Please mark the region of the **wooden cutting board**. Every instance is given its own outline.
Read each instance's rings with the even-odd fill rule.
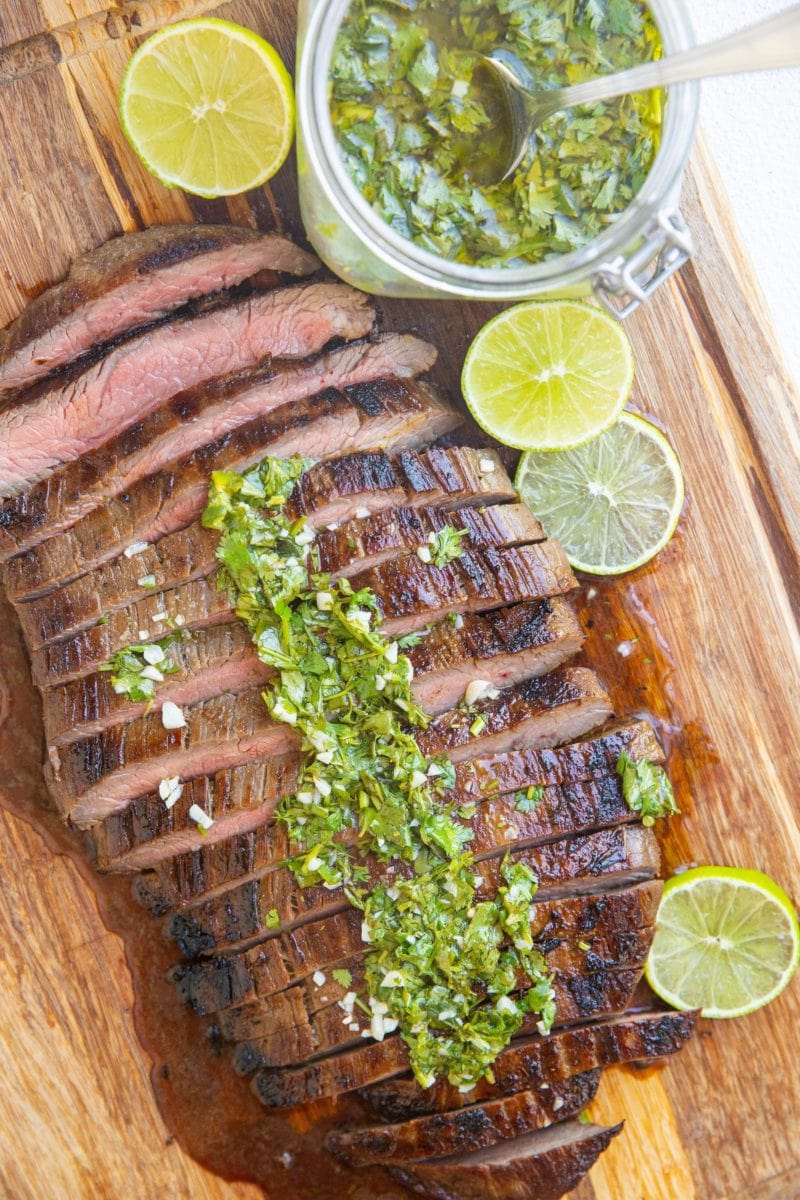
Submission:
[[[698,259],[629,323],[638,370],[633,406],[664,424],[685,467],[689,499],[679,533],[654,568],[582,595],[583,615],[592,625],[587,657],[609,680],[621,711],[650,710],[665,735],[683,814],[665,839],[668,866],[707,861],[763,868],[800,896],[799,642],[800,522],[796,483],[800,450],[797,398],[776,353],[774,336],[709,160],[701,148],[695,152],[683,207],[698,244]],[[38,833],[16,817],[0,812],[0,1048],[0,1189],[4,1200],[179,1200],[256,1200],[256,1187],[224,1182],[197,1165],[170,1136],[156,1107],[131,1016],[133,992],[118,938],[104,929],[91,891],[69,858],[53,856]],[[294,7],[290,0],[245,0],[220,7],[201,0],[145,0],[93,15],[93,0],[6,0],[0,14],[0,186],[0,325],[48,283],[61,277],[73,256],[123,230],[170,220],[229,220],[300,233],[291,161],[267,191],[225,203],[201,203],[162,188],[139,167],[120,131],[114,110],[118,81],[137,34],[181,16],[209,10],[253,26],[277,44],[288,62],[294,54]],[[799,986],[796,982],[770,1009],[734,1023],[705,1023],[689,1048],[663,1071],[608,1070],[592,1114],[599,1120],[627,1119],[627,1127],[576,1194],[582,1200],[788,1200],[800,1196]],[[386,325],[419,330],[442,349],[439,376],[455,390],[465,345],[490,310],[458,304],[414,304],[386,303]],[[34,795],[36,743],[14,728],[13,697],[1,747],[5,791]],[[617,653],[621,642],[633,643],[628,658]],[[281,1187],[276,1156],[274,1195]]]

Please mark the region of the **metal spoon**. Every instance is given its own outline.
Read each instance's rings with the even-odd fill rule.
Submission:
[[[774,16],[719,40],[618,73],[600,77],[577,85],[540,91],[531,90],[521,81],[519,60],[508,51],[498,50],[481,60],[496,80],[509,117],[508,148],[498,163],[494,181],[502,181],[515,171],[525,156],[531,138],[541,124],[555,113],[571,107],[702,78],[774,68],[800,66],[800,7],[800,3]]]

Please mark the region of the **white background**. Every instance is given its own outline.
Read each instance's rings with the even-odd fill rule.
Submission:
[[[800,384],[800,70],[746,74],[732,79],[709,80],[702,84],[701,123],[724,182],[745,249],[753,263],[777,329],[781,351],[796,381]],[[709,40],[788,7],[788,0],[687,0],[698,41]]]

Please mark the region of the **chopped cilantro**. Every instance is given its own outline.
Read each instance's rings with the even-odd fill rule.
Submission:
[[[342,968],[334,968],[331,973],[333,979],[339,986],[345,989],[349,989],[352,983],[352,975],[349,970]]]
[[[670,781],[663,768],[646,760],[634,761],[622,750],[616,769],[622,780],[623,795],[630,809],[640,814],[644,826],[652,826],[656,819],[679,813]]]
[[[554,1015],[553,991],[542,957],[533,951],[529,909],[538,881],[527,867],[507,861],[502,865],[502,883],[493,899],[477,902],[472,856],[466,848],[473,835],[459,805],[446,794],[455,786],[455,767],[443,757],[428,761],[420,751],[412,729],[428,722],[411,693],[412,669],[399,644],[382,636],[378,604],[372,592],[315,572],[306,522],[291,520],[284,505],[307,463],[296,458],[265,460],[245,474],[218,471],[212,478],[203,524],[219,531],[220,586],[226,588],[261,657],[275,672],[262,695],[273,718],[291,725],[301,739],[303,766],[296,793],[280,802],[275,818],[285,826],[294,852],[288,864],[301,886],[344,887],[351,902],[363,910],[369,1004],[363,1011],[385,1013],[408,1045],[413,1071],[422,1082],[442,1074],[463,1088],[476,1084],[531,1011],[539,1016],[539,1027],[548,1030]],[[406,864],[391,887],[373,882],[367,860]],[[450,555],[461,542],[456,534],[442,548]],[[352,982],[348,971],[332,975],[345,988]],[[274,909],[264,918],[268,928],[278,927]],[[418,84],[428,78],[419,67]]]
[[[515,795],[515,807],[521,812],[525,813],[533,811],[542,800],[544,792],[543,786],[539,785],[535,785],[522,790],[517,791]]]
[[[501,184],[482,186],[477,168],[497,154],[502,109],[476,68],[481,56],[498,47],[515,53],[537,88],[551,88],[635,66],[660,54],[660,41],[653,18],[641,0],[448,0],[421,0],[409,5],[393,0],[361,0],[351,6],[338,32],[331,68],[331,113],[345,167],[367,200],[395,231],[441,257],[485,266],[520,265],[580,247],[605,229],[641,189],[657,151],[661,120],[660,93],[645,93],[563,111],[544,122],[518,172]]]
[[[267,913],[265,917],[265,926],[270,929],[277,929],[280,924],[280,917],[277,909],[273,907]]]
[[[431,560],[436,567],[441,568],[460,557],[464,552],[461,542],[467,535],[467,529],[457,530],[449,524],[445,524],[438,532],[432,535],[430,540]]]

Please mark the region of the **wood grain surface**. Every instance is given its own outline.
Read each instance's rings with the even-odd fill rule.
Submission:
[[[800,507],[797,502],[800,431],[797,398],[776,353],[774,337],[709,160],[700,146],[694,156],[683,207],[698,244],[697,260],[628,324],[638,364],[633,406],[664,425],[685,466],[688,500],[678,534],[653,568],[581,593],[582,615],[592,623],[586,658],[608,679],[620,711],[650,711],[665,738],[683,813],[665,837],[668,866],[712,861],[765,869],[797,895],[800,875],[800,652]],[[171,1137],[152,1098],[148,1058],[137,1042],[132,1019],[133,991],[118,937],[106,931],[88,883],[69,858],[54,855],[34,827],[0,812],[0,1051],[0,1184],[3,1200],[255,1200],[259,1189],[220,1180],[196,1164]],[[118,232],[168,220],[227,219],[300,234],[291,159],[270,189],[225,203],[202,203],[162,188],[141,169],[121,134],[115,113],[115,89],[137,34],[177,16],[209,9],[257,28],[292,59],[295,9],[290,0],[244,0],[222,6],[177,0],[122,4],[99,14],[92,0],[15,0],[0,5],[0,325],[65,270],[73,256]],[[580,1200],[792,1200],[800,1196],[800,988],[795,984],[770,1009],[733,1023],[705,1023],[689,1048],[665,1070],[608,1070],[592,1114],[599,1120],[627,1119],[627,1127],[575,1195]],[[386,326],[417,329],[441,347],[439,377],[455,389],[466,344],[489,311],[485,306],[385,303]],[[10,798],[36,800],[36,746],[18,687],[15,710],[0,731],[1,787]],[[634,638],[633,654],[621,657],[617,645]]]

